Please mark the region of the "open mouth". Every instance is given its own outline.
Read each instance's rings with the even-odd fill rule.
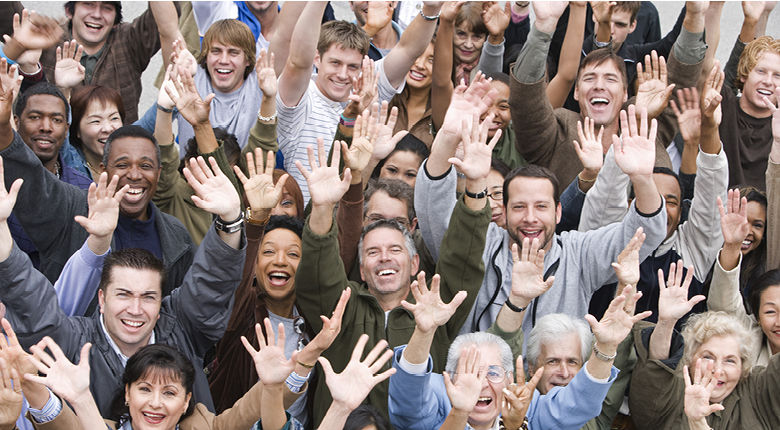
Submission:
[[[224,69],[216,68],[215,71],[218,75],[225,76],[229,75],[234,71],[229,69]]]
[[[747,239],[743,241],[741,245],[741,250],[746,250],[750,248],[753,242],[751,240],[747,240]]]
[[[163,421],[166,416],[167,415],[160,414],[156,414],[148,412],[142,412],[144,419],[148,422],[152,424],[156,424],[162,421]]]
[[[393,269],[382,269],[384,270],[380,270],[377,274],[380,276],[388,276],[395,275],[397,272],[397,270]]]
[[[541,236],[543,232],[542,230],[520,230],[520,232],[524,237],[529,239],[529,241],[533,241],[533,239],[538,238],[541,240]]]
[[[141,327],[146,323],[138,321],[134,321],[122,319],[123,320],[121,320],[124,325],[133,329],[136,329]]]
[[[85,22],[85,26],[90,29],[97,30],[99,30],[103,28],[103,26],[98,24],[88,23]]]
[[[477,406],[487,406],[491,404],[493,400],[492,397],[486,396],[481,396],[483,397],[479,397],[477,402]]]
[[[35,143],[39,148],[46,149],[53,147],[55,143],[53,139],[43,138],[35,138],[34,141]]]
[[[123,200],[127,201],[129,203],[136,203],[140,201],[145,193],[145,188],[130,188],[127,192]]]
[[[410,70],[409,74],[410,78],[416,81],[420,81],[424,80],[426,76],[423,74],[413,70]]]
[[[274,271],[268,274],[268,279],[270,284],[276,286],[281,286],[285,285],[289,281],[291,277],[288,273],[281,271]]]
[[[757,92],[762,95],[765,96],[770,97],[773,93],[772,91],[764,89],[758,89]]]
[[[595,106],[600,105],[607,105],[609,104],[609,100],[605,98],[599,97],[595,97],[590,99],[590,103]]]

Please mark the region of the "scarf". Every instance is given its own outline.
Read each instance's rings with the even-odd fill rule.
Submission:
[[[478,56],[473,62],[469,63],[460,63],[455,66],[455,86],[460,85],[462,79],[464,80],[466,85],[469,85],[470,81],[470,75],[473,69],[478,66],[479,60]]]

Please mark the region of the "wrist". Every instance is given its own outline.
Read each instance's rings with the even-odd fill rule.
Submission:
[[[515,294],[511,292],[507,300],[507,301],[517,308],[524,309],[528,307],[533,300]]]
[[[442,8],[442,6],[436,6],[424,4],[421,10],[424,15],[429,16],[434,16],[439,14]]]
[[[498,33],[500,34],[490,34],[487,39],[489,44],[494,45],[499,45],[504,41],[504,37],[503,33]]]
[[[477,194],[481,193],[487,189],[487,182],[485,178],[471,179],[467,177],[466,179],[465,186],[469,192]]]
[[[555,31],[557,23],[557,19],[551,20],[553,19],[547,19],[541,20],[537,19],[534,24],[536,29],[544,33],[551,34]]]
[[[596,180],[599,174],[600,170],[601,169],[589,168],[584,168],[580,174],[579,175],[579,179],[584,182],[591,182]]]
[[[594,344],[594,354],[598,355],[599,352],[604,356],[611,357],[614,361],[614,356],[616,355],[617,349],[617,344],[610,342],[604,342],[597,340]],[[598,357],[603,359],[606,357]]]

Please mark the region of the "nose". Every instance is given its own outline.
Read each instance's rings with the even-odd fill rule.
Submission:
[[[277,265],[284,265],[285,261],[285,257],[284,253],[280,252],[277,252],[275,256],[275,258],[274,263]]]
[[[568,366],[566,364],[562,363],[563,364],[560,364],[557,370],[558,370],[558,375],[564,379],[568,379],[570,376],[570,370]]]
[[[337,72],[337,75],[339,79],[343,79],[344,80],[349,79],[348,71],[348,67],[345,63],[345,65],[340,66]]]
[[[154,390],[154,393],[150,396],[149,401],[149,406],[153,408],[157,408],[161,407],[162,403],[161,394],[159,390]]]
[[[427,59],[426,59],[421,56],[417,58],[414,63],[414,67],[419,70],[423,70],[425,67],[425,61],[427,61]]]
[[[140,315],[142,311],[141,310],[141,298],[137,297],[131,300],[126,311],[132,315]]]
[[[537,221],[537,217],[536,217],[534,208],[530,205],[526,210],[524,219],[526,223],[532,224],[536,222]]]
[[[142,178],[142,176],[140,168],[136,165],[132,165],[127,171],[126,176],[130,179],[134,180],[138,180]]]
[[[39,129],[41,133],[48,133],[52,131],[52,122],[50,118],[44,116],[44,117],[41,118]]]

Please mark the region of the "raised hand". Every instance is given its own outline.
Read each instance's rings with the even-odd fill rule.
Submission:
[[[602,125],[597,136],[595,133],[595,122],[586,116],[584,128],[581,121],[577,122],[578,130],[578,136],[581,141],[573,140],[575,150],[581,163],[586,170],[598,172],[603,167],[604,149],[601,142],[604,129]]]
[[[244,187],[246,197],[252,212],[252,217],[257,220],[265,220],[270,213],[272,209],[276,207],[283,196],[284,186],[290,175],[286,174],[281,176],[275,185],[273,181],[273,173],[275,161],[272,151],[269,150],[266,159],[266,165],[263,166],[262,148],[256,148],[254,157],[251,152],[246,153],[249,178],[246,177],[238,166],[234,166],[234,171]]]
[[[474,180],[487,178],[490,171],[492,153],[493,149],[500,139],[502,133],[500,129],[496,131],[489,144],[486,145],[489,127],[492,122],[494,115],[490,113],[480,125],[479,120],[479,116],[472,116],[471,127],[465,118],[462,125],[462,140],[464,148],[464,156],[462,160],[457,157],[453,157],[447,160],[454,165],[470,180]]]
[[[444,303],[441,298],[440,293],[440,277],[437,273],[431,280],[431,288],[427,289],[425,274],[422,270],[417,276],[417,280],[413,281],[411,285],[411,290],[415,300],[414,305],[404,300],[401,301],[401,305],[413,314],[417,328],[424,333],[428,333],[447,323],[457,309],[467,296],[466,291],[459,291],[449,303]]]
[[[7,364],[6,360],[0,357],[0,426],[13,426],[15,422],[19,417],[21,413],[23,403],[23,399],[20,376],[17,370]]]
[[[716,127],[721,123],[722,117],[722,110],[719,103],[722,101],[721,91],[725,78],[725,73],[720,70],[720,62],[716,60],[713,67],[705,81],[701,95],[700,106],[703,121],[712,127]]]
[[[13,108],[12,107],[15,98],[19,91],[23,78],[22,76],[16,76],[17,66],[15,65],[8,68],[6,58],[0,58],[0,123],[9,126]]]
[[[544,372],[544,367],[539,367],[529,382],[525,384],[525,376],[522,356],[518,356],[516,363],[516,371],[515,375],[518,383],[513,383],[507,388],[503,389],[504,396],[504,400],[501,413],[505,429],[519,429],[524,421],[538,383]]]
[[[383,101],[379,110],[379,120],[376,138],[373,145],[373,150],[372,159],[376,161],[386,158],[394,150],[396,145],[407,133],[407,131],[400,131],[393,136],[393,132],[397,120],[398,110],[396,106],[389,110],[388,101]]]
[[[504,33],[508,26],[511,18],[511,8],[512,2],[505,2],[503,9],[497,1],[488,1],[483,3],[482,12],[483,21],[490,35],[493,36],[503,38]],[[501,43],[499,39],[497,43]]]
[[[748,20],[757,21],[761,18],[761,15],[764,11],[766,1],[742,1],[742,8],[744,17]]]
[[[612,14],[617,3],[613,1],[590,1],[593,12],[593,20],[601,24],[607,23],[607,24],[611,22]]]
[[[70,362],[58,345],[51,337],[47,336],[37,344],[30,348],[32,355],[27,358],[43,376],[35,374],[25,374],[24,378],[29,381],[44,385],[68,402],[73,403],[86,396],[91,396],[90,389],[90,376],[89,351],[92,345],[88,343],[82,347],[79,364],[75,365]],[[46,347],[50,350],[52,355],[45,353]]]
[[[30,11],[23,9],[21,17],[14,13],[13,22],[14,35],[12,40],[22,46],[25,50],[46,49],[56,45],[60,42],[63,32],[55,19],[44,16],[37,15],[35,11]]]
[[[323,323],[322,328],[318,334],[308,343],[300,353],[300,357],[304,356],[311,352],[315,353],[317,357],[330,347],[340,332],[341,328],[341,324],[346,305],[350,297],[351,292],[351,288],[346,288],[342,293],[335,309],[330,319],[323,315],[320,316]],[[312,363],[317,358],[313,358],[304,362]]]
[[[636,303],[643,294],[637,291],[633,293],[634,287],[629,285],[624,288],[623,293],[612,300],[608,309],[600,321],[596,321],[595,317],[586,314],[585,319],[590,325],[597,343],[602,345],[606,345],[614,351],[630,332],[635,323],[651,315],[652,311],[646,311],[636,315],[632,315],[632,311],[635,307]]]
[[[533,2],[531,3],[536,19],[534,24],[537,29],[546,33],[552,32],[555,28],[556,24],[568,5],[568,1],[546,1],[542,2]]]
[[[11,213],[15,204],[18,193],[23,182],[22,177],[15,180],[8,191],[6,191],[4,175],[3,160],[0,156],[0,223],[4,222],[7,220]]]
[[[57,46],[56,53],[55,78],[55,85],[60,88],[65,88],[69,89],[74,87],[83,81],[85,77],[85,68],[81,65],[80,60],[83,54],[83,46],[77,44],[75,39],[70,42],[65,41],[62,47]]]
[[[119,213],[119,205],[122,200],[129,189],[129,185],[125,185],[121,190],[116,190],[119,178],[117,175],[113,176],[110,183],[108,183],[108,173],[102,172],[98,180],[98,184],[92,183],[89,188],[88,195],[89,212],[87,217],[77,215],[74,219],[91,235],[99,237],[104,237],[112,235],[117,225]]]
[[[177,75],[179,79],[171,79],[176,92],[170,91],[166,88],[167,93],[176,106],[180,114],[192,125],[203,124],[209,122],[210,104],[215,96],[214,92],[202,99],[197,90],[192,76],[187,69],[181,67],[177,67]]]
[[[639,252],[647,235],[643,233],[643,228],[639,227],[635,234],[626,246],[617,257],[617,261],[611,264],[618,278],[619,288],[616,295],[622,294],[620,287],[624,287],[628,285],[636,286],[640,278],[639,259]],[[633,313],[633,309],[625,308],[629,310]]]
[[[353,84],[352,93],[349,97],[349,103],[345,110],[345,116],[352,117],[356,117],[357,115],[370,107],[376,98],[378,93],[378,85],[379,75],[375,69],[374,61],[367,56],[365,56],[362,62],[361,73],[358,77],[353,78]]]
[[[683,282],[683,263],[680,259],[677,264],[671,263],[669,270],[668,282],[664,282],[663,270],[659,269],[658,273],[659,279],[659,302],[658,306],[659,312],[658,319],[660,324],[661,321],[673,322],[678,320],[692,310],[695,305],[706,298],[702,295],[697,295],[688,300],[688,292],[689,286],[693,278],[694,269],[692,265],[688,267],[687,274]]]
[[[239,196],[232,183],[220,169],[214,157],[209,157],[210,168],[201,156],[189,160],[189,166],[184,168],[184,175],[196,194],[191,197],[196,206],[219,217],[228,222],[237,218],[240,214],[240,203]]]
[[[641,114],[641,125],[637,131],[637,119],[634,105],[629,105],[627,114],[625,110],[620,113],[621,136],[613,135],[615,161],[622,171],[630,177],[644,176],[648,177],[652,176],[653,164],[647,160],[655,160],[655,144],[657,129],[657,122],[654,118],[648,131],[647,110],[642,107]]]
[[[28,359],[29,354],[22,348],[14,331],[9,322],[4,318],[2,318],[2,327],[6,336],[0,335],[0,356],[5,362],[9,370],[16,370],[19,379],[25,374],[30,373],[37,373],[36,369]],[[10,374],[4,371],[3,374],[8,377]]]
[[[773,103],[772,103],[768,97],[764,96],[763,100],[768,109],[772,112],[772,129],[774,142],[773,145],[775,146],[780,145],[780,109]],[[774,93],[777,97],[778,101],[780,101],[780,87],[776,87]],[[776,161],[774,157],[772,157],[772,161]]]
[[[443,372],[443,377],[447,393],[454,410],[470,413],[476,405],[485,379],[487,375],[487,369],[481,369],[481,351],[478,350],[476,345],[471,345],[462,352],[458,363],[456,375],[450,375],[447,371]]]
[[[497,94],[497,90],[491,89],[490,82],[483,77],[479,72],[467,88],[465,85],[459,85],[454,89],[451,100],[441,127],[438,133],[453,138],[460,139],[462,134],[462,125],[465,120],[470,122],[475,114],[479,117],[488,110]]]
[[[290,360],[286,359],[284,354],[285,336],[284,326],[281,322],[278,327],[278,341],[276,338],[269,318],[265,318],[264,322],[268,339],[267,344],[260,325],[256,323],[255,328],[259,346],[259,351],[255,349],[243,335],[241,340],[247,350],[252,356],[260,381],[267,386],[282,384],[292,372],[295,366],[297,359],[298,351],[293,351]]]
[[[172,98],[178,98],[179,94],[172,81],[174,79],[178,80],[180,84],[180,80],[176,73],[175,64],[171,63],[166,69],[164,80],[159,90],[158,95],[157,104],[162,107],[168,109],[173,109],[176,105]]]
[[[330,167],[327,162],[327,152],[324,148],[323,138],[319,137],[317,142],[319,161],[319,166],[315,159],[313,149],[310,144],[307,148],[309,163],[311,168],[311,172],[305,168],[299,160],[295,160],[295,164],[308,183],[312,205],[323,206],[336,205],[341,198],[348,189],[351,179],[351,172],[349,168],[344,169],[343,180],[339,176],[339,162],[341,150],[339,145],[333,145],[333,157]]]
[[[265,97],[275,98],[277,93],[277,78],[274,67],[274,53],[269,53],[264,49],[262,49],[259,54],[255,66],[255,70],[259,87]]]
[[[710,400],[712,393],[717,386],[718,380],[722,377],[723,369],[713,372],[714,362],[709,360],[703,368],[701,357],[696,360],[692,384],[690,373],[688,366],[684,366],[683,373],[685,384],[684,410],[689,419],[695,421],[706,421],[706,417],[715,412],[723,410],[724,406],[718,403],[711,403]]]
[[[371,115],[366,109],[362,114],[357,116],[354,127],[352,145],[349,146],[343,141],[333,143],[342,146],[342,152],[345,166],[349,168],[354,175],[358,172],[363,172],[368,165],[373,156],[374,142],[376,142],[379,129],[377,122],[377,114],[378,104],[374,103]]]
[[[368,8],[366,16],[366,23],[363,27],[370,37],[372,37],[382,29],[388,25],[392,19],[394,11],[391,2],[385,1],[372,1],[368,3]]]
[[[679,108],[675,100],[670,100],[670,104],[677,118],[679,129],[684,141],[698,144],[700,138],[702,117],[699,105],[699,96],[697,88],[693,87],[694,88],[677,89],[677,97],[680,102]]]
[[[327,359],[321,356],[318,360],[325,374],[327,384],[334,402],[342,405],[350,411],[358,407],[369,393],[374,386],[390,377],[397,369],[391,368],[382,373],[377,374],[392,356],[392,350],[388,350],[386,340],[380,340],[362,362],[360,359],[368,339],[368,335],[362,334],[359,339],[354,349],[350,360],[342,373],[336,374]]]
[[[175,39],[172,44],[171,63],[176,67],[181,67],[190,71],[191,76],[196,76],[198,66],[197,61],[192,54],[187,48],[186,44],[182,38]]]
[[[445,3],[441,10],[440,16],[440,20],[452,23],[454,22],[463,4],[467,2],[464,0],[459,0],[457,1],[449,1]]]
[[[667,72],[666,63],[664,57],[659,57],[656,51],[652,51],[650,55],[645,55],[645,64],[644,71],[641,62],[637,62],[637,80],[638,86],[636,98],[636,108],[640,110],[646,107],[649,119],[658,117],[667,105],[673,90],[675,84],[667,85]]]
[[[545,281],[543,277],[545,250],[540,248],[540,242],[538,238],[534,238],[532,242],[527,238],[523,238],[522,248],[518,253],[518,248],[517,244],[512,244],[512,255],[513,259],[511,297],[514,298],[513,304],[522,308],[528,306],[532,300],[546,292],[554,283],[555,277],[551,276]]]
[[[747,210],[747,200],[744,196],[740,202],[740,194],[739,189],[733,189],[728,191],[726,206],[725,209],[720,195],[717,198],[717,203],[720,214],[721,225],[724,241],[724,247],[729,246],[736,248],[741,248],[743,242],[749,233],[749,225],[746,214]]]

